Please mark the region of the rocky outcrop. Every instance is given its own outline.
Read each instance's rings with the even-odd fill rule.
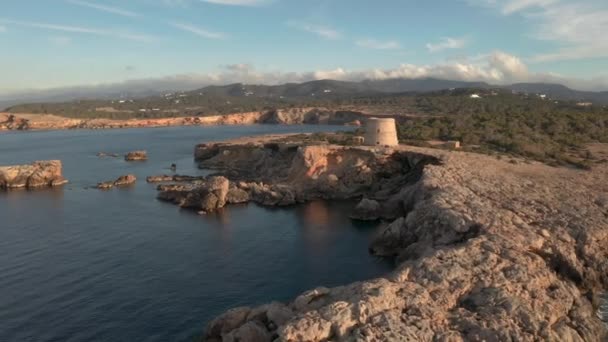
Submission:
[[[30,128],[28,119],[19,118],[14,115],[10,114],[6,114],[4,115],[0,115],[0,130],[27,130]]]
[[[404,213],[405,208],[398,208],[398,203],[389,200],[400,193],[402,187],[417,180],[424,165],[428,163],[438,163],[438,158],[408,151],[403,152],[386,149],[377,150],[372,148],[360,147],[355,148],[330,145],[321,145],[301,146],[297,144],[287,143],[266,142],[258,144],[231,144],[215,143],[198,145],[195,150],[195,159],[200,162],[200,167],[218,170],[229,178],[249,183],[243,190],[248,191],[255,202],[266,205],[289,205],[316,199],[348,199],[366,195],[371,200],[380,200],[385,204],[377,206],[373,219],[382,218],[395,218]]]
[[[369,248],[374,255],[397,257],[397,269],[385,277],[332,288],[319,288],[306,292],[285,304],[276,303],[230,311],[209,323],[203,341],[246,341],[249,335],[261,341],[534,341],[542,340],[569,341],[604,341],[608,333],[598,314],[608,287],[608,210],[604,202],[608,189],[606,164],[587,171],[554,168],[539,164],[513,164],[483,155],[406,147],[390,151],[323,146],[322,147],[216,145],[198,146],[197,156],[203,167],[215,167],[243,182],[238,187],[270,203],[289,196],[279,186],[293,192],[296,202],[314,197],[334,197],[363,196],[371,202],[361,206],[365,213],[387,219],[386,227],[380,230]]]
[[[174,203],[183,208],[195,209],[202,214],[215,211],[222,208],[226,205],[230,188],[230,181],[224,177],[211,177],[204,181],[198,181],[192,184],[179,186],[160,187],[160,191],[158,195],[158,199]]]
[[[319,108],[293,108],[291,109],[279,109],[266,112],[262,115],[258,121],[259,123],[272,124],[322,124],[345,125],[350,124],[355,125],[365,118],[360,112],[346,111],[336,111]]]
[[[123,187],[133,185],[137,180],[136,176],[129,174],[130,175],[121,176],[115,180],[106,182],[98,183],[97,186],[98,189],[106,190],[115,187]]]
[[[375,200],[371,200],[364,197],[357,205],[355,209],[353,214],[351,214],[351,218],[359,220],[367,220],[369,221],[378,220],[380,217],[381,206],[379,202]]]
[[[147,152],[142,150],[138,151],[134,151],[130,152],[125,155],[125,160],[128,161],[145,161],[148,159]]]
[[[115,153],[102,152],[98,152],[97,155],[97,157],[103,158],[108,157],[116,158],[120,156],[119,155]]]
[[[35,188],[59,186],[68,183],[62,174],[62,163],[58,160],[52,160],[50,161],[37,161],[30,165],[0,166],[0,189],[27,188]]]

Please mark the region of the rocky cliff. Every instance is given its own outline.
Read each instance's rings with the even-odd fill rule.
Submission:
[[[294,194],[296,201],[314,196],[330,198],[364,196],[366,215],[388,218],[387,224],[370,246],[370,253],[396,257],[398,267],[385,277],[334,288],[318,288],[302,294],[291,302],[233,309],[210,322],[205,333],[204,341],[528,341],[549,340],[572,341],[603,341],[608,334],[597,311],[608,283],[608,167],[600,166],[591,171],[580,171],[537,164],[507,163],[489,156],[406,147],[389,150],[324,146],[280,146],[267,142],[261,146],[253,144],[199,145],[195,152],[202,166],[218,168],[227,176],[247,182],[267,182],[269,187],[283,187]]]
[[[29,119],[19,118],[11,114],[0,114],[0,130],[29,130]]]
[[[58,186],[67,183],[62,174],[62,166],[61,161],[55,160],[49,161],[38,161],[28,165],[0,166],[0,189],[25,188],[32,188]]]
[[[336,111],[320,108],[293,108],[289,109],[282,109],[220,115],[187,117],[174,117],[170,118],[115,120],[109,119],[76,119],[46,114],[17,114],[0,113],[0,130],[37,130],[60,129],[100,129],[175,126],[232,125],[269,124],[327,124],[344,125],[349,124],[358,125],[365,115],[359,112],[343,111]]]

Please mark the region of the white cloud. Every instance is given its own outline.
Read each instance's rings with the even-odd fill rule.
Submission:
[[[508,1],[505,1],[502,10],[506,14],[510,14],[524,10],[538,8],[538,7],[543,8],[547,6],[557,2],[557,0],[512,0]]]
[[[288,21],[287,25],[293,28],[303,31],[315,34],[323,38],[332,40],[336,40],[342,38],[342,34],[338,31],[334,29],[327,26],[322,25],[318,25],[305,22],[297,21]]]
[[[1,25],[0,26],[0,33],[3,33],[7,31],[6,27]]]
[[[529,76],[529,72],[527,67],[520,58],[503,52],[498,51],[490,55],[487,59],[488,65],[495,70],[499,71],[502,75],[502,82],[519,82],[526,81]]]
[[[444,37],[440,42],[436,43],[427,43],[426,46],[427,50],[432,53],[439,52],[448,49],[460,49],[465,47],[468,41],[464,38],[456,38]]]
[[[51,31],[58,31],[82,34],[111,37],[136,41],[143,42],[151,42],[156,40],[155,37],[147,35],[114,30],[73,26],[61,25],[44,23],[34,22],[18,21],[14,20],[0,19],[0,23],[11,24],[19,26],[40,29]]]
[[[304,72],[291,72],[267,70],[261,71],[248,64],[240,64],[228,65],[213,73],[190,73],[154,78],[129,80],[120,83],[41,90],[35,90],[7,93],[0,97],[0,100],[14,99],[20,96],[35,96],[39,98],[43,96],[74,94],[82,97],[99,96],[99,94],[114,94],[122,92],[181,90],[190,90],[209,85],[222,85],[234,83],[259,84],[278,84],[326,79],[350,81],[359,81],[367,79],[378,80],[397,78],[418,79],[429,77],[448,80],[479,81],[500,85],[522,82],[560,83],[575,89],[596,91],[608,89],[608,77],[589,79],[570,78],[548,73],[532,73],[518,57],[499,51],[467,61],[456,61],[447,63],[426,65],[404,64],[389,69],[373,68],[358,70],[350,70],[342,68]]]
[[[549,52],[537,54],[528,59],[532,62],[543,62],[563,60],[576,60],[592,58],[608,58],[608,41],[605,37],[605,32],[608,32],[608,2],[591,0],[509,0],[500,2],[496,0],[469,0],[471,4],[495,7],[505,15],[521,15],[528,19],[533,28],[530,37],[553,43],[558,46],[555,50]]]
[[[65,0],[69,3],[80,6],[92,8],[96,10],[128,17],[138,17],[140,14],[119,8],[91,2],[80,0]]]
[[[507,15],[526,10],[541,8],[543,8],[556,2],[560,0],[468,0],[468,4],[469,3],[473,5],[491,7],[498,8],[503,14]]]
[[[226,38],[226,34],[219,32],[208,31],[208,30],[189,24],[183,23],[170,23],[170,25],[178,29],[189,32],[201,37],[209,39],[222,39]]]
[[[215,4],[221,5],[238,6],[257,6],[266,4],[270,2],[271,1],[265,0],[201,0],[199,1]]]
[[[373,39],[363,39],[355,42],[357,46],[363,47],[364,48],[384,50],[390,50],[401,49],[401,46],[399,42],[391,40],[387,41],[381,41]]]

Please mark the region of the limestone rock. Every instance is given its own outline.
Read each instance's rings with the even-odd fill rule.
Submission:
[[[268,342],[272,341],[272,335],[268,332],[264,326],[257,322],[250,321],[224,336],[222,340],[226,342]]]
[[[321,288],[305,292],[280,309],[263,306],[224,333],[233,336],[240,327],[264,328],[277,341],[504,341],[606,341],[608,330],[598,309],[606,303],[597,299],[608,287],[608,214],[604,200],[608,190],[608,165],[599,164],[590,171],[555,168],[539,164],[514,164],[484,155],[401,146],[386,152],[323,146],[302,147],[295,150],[259,147],[248,147],[257,151],[264,167],[245,173],[231,166],[240,164],[225,158],[211,157],[206,165],[218,165],[247,181],[241,189],[250,192],[254,200],[276,205],[286,189],[293,193],[296,201],[320,198],[365,198],[371,200],[361,205],[366,217],[393,218],[375,237],[370,247],[374,254],[396,256],[396,269],[384,277],[331,288]],[[332,174],[337,176],[339,184],[330,191],[324,191]],[[246,146],[234,147],[232,157],[246,156]],[[282,319],[275,318],[276,311],[285,312]],[[214,334],[217,342],[222,335]]]
[[[318,313],[313,311],[297,318],[288,325],[281,327],[278,331],[279,336],[281,341],[305,342],[324,341],[330,337],[332,332],[332,324],[328,321],[322,318]]]
[[[130,175],[121,176],[117,179],[114,181],[114,185],[117,186],[126,186],[131,185],[135,183],[137,179],[135,175],[129,174]]]
[[[361,220],[367,220],[371,221],[379,219],[381,214],[380,213],[381,207],[379,203],[375,200],[364,198],[359,203],[355,208],[353,213],[351,214],[351,218]]]
[[[221,176],[211,177],[203,181],[198,180],[188,185],[171,185],[159,186],[159,192],[157,198],[161,200],[175,203],[184,208],[194,209],[206,213],[214,211],[224,207],[227,203],[230,186],[229,180]]]
[[[0,166],[0,189],[23,188],[33,188],[59,186],[67,183],[62,174],[62,163],[58,160],[53,160],[49,161],[37,161],[30,165]]]
[[[370,246],[370,251],[373,255],[386,257],[395,256],[399,254],[404,244],[406,244],[403,240],[405,234],[404,230],[407,229],[405,223],[405,218],[401,217],[380,230],[373,240]]]
[[[288,322],[292,318],[294,314],[292,310],[288,307],[283,304],[275,302],[276,303],[271,303],[267,309],[267,319],[271,322],[276,326],[281,326]]]
[[[104,190],[105,189],[109,189],[115,187],[121,187],[133,185],[137,180],[136,176],[135,176],[131,174],[127,175],[121,176],[116,179],[117,180],[98,183],[96,188]]]
[[[142,150],[138,150],[140,151],[134,151],[130,152],[125,155],[125,160],[128,161],[144,161],[148,159],[147,152]]]
[[[245,323],[248,315],[251,311],[251,308],[247,307],[240,307],[228,311],[215,319],[208,324],[205,337],[207,340],[216,339],[221,340],[222,336],[227,334],[240,327]]]
[[[298,297],[294,302],[294,306],[298,311],[303,311],[312,307],[319,305],[322,298],[330,292],[329,288],[320,287],[313,290],[306,292]]]
[[[246,191],[237,187],[233,187],[229,189],[229,190],[226,197],[226,202],[230,204],[236,204],[245,203],[249,201],[250,199],[249,193]]]

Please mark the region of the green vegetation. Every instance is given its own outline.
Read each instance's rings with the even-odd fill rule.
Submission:
[[[444,114],[439,117],[426,117],[404,121],[399,127],[400,139],[406,142],[436,140],[460,140],[468,149],[489,153],[497,152],[537,160],[556,165],[572,165],[583,168],[591,167],[595,157],[584,146],[592,142],[608,143],[608,109],[600,107],[579,107],[570,103],[556,103],[535,97],[528,98],[524,96],[500,93],[479,99],[472,99],[468,96],[460,96],[456,94],[444,92],[418,99],[427,107],[427,113]]]

